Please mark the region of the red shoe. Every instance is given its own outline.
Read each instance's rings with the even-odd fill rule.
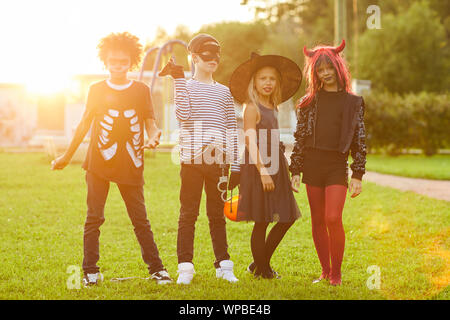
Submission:
[[[330,285],[335,286],[340,286],[342,283],[340,274],[339,276],[333,277],[330,278]]]

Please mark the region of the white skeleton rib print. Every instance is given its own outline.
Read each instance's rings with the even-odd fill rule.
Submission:
[[[138,116],[133,108],[122,112],[114,109],[109,109],[107,114],[104,114],[103,118],[100,122],[101,128],[98,138],[98,147],[103,158],[107,161],[112,159],[116,155],[119,148],[126,148],[128,154],[137,168],[141,167],[143,163],[143,154],[142,150],[139,150],[141,142],[141,126],[138,122]],[[128,129],[126,135],[114,134],[118,130],[113,130],[119,123]]]

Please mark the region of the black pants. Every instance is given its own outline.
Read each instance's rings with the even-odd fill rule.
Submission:
[[[188,262],[192,263],[194,250],[194,239],[195,225],[199,212],[199,207],[204,186],[206,194],[206,209],[209,222],[210,233],[212,241],[214,254],[216,259],[214,264],[217,269],[221,260],[229,260],[226,230],[226,223],[223,211],[224,203],[221,197],[221,194],[217,188],[217,184],[222,173],[221,167],[217,164],[181,164],[181,169],[180,173],[181,179],[180,202],[181,204],[178,229],[177,247],[178,263]]]
[[[108,193],[110,182],[105,180],[90,172],[86,172],[87,194],[87,216],[84,228],[84,250],[83,269],[84,273],[95,273],[99,271],[99,267],[96,265],[99,259],[99,245],[100,227],[104,221],[104,208]],[[121,195],[126,205],[127,211],[133,225],[135,234],[140,245],[143,259],[148,266],[149,272],[153,273],[164,269],[158,250],[153,237],[150,224],[147,218],[145,203],[144,199],[143,186],[138,186],[118,184]]]

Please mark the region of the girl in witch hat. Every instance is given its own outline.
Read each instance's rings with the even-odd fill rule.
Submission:
[[[284,147],[280,140],[277,117],[278,105],[293,96],[300,86],[302,75],[300,68],[290,59],[276,55],[267,55],[261,56],[253,53],[250,59],[239,66],[231,76],[230,85],[231,92],[237,101],[244,104],[245,158],[241,166],[240,181],[240,196],[237,213],[237,221],[255,221],[251,237],[251,248],[254,261],[248,268],[249,272],[254,273],[256,277],[271,278],[278,277],[277,273],[273,271],[270,265],[271,256],[287,231],[301,215],[291,188],[287,161],[284,155]],[[270,222],[278,222],[270,231],[266,239],[266,231]],[[231,189],[235,186],[230,180]]]
[[[332,285],[341,285],[341,266],[344,252],[345,236],[342,220],[342,214],[348,188],[352,198],[360,194],[362,189],[361,179],[365,171],[366,156],[364,114],[364,99],[352,93],[350,87],[350,76],[345,60],[339,55],[346,45],[344,39],[338,47],[319,46],[311,50],[304,48],[305,59],[305,74],[307,81],[307,93],[297,104],[297,127],[294,134],[295,143],[291,159],[290,170],[292,174],[292,187],[298,192],[300,181],[300,173],[304,173],[301,181],[305,184],[311,212],[313,238],[322,269],[322,273],[315,283],[328,278]],[[348,157],[350,151],[353,161],[351,165],[352,173],[350,184],[348,184]]]

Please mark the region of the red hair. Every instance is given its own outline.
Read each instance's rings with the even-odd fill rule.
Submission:
[[[304,68],[305,72],[305,77],[307,82],[306,95],[301,99],[297,105],[299,108],[307,106],[314,98],[321,87],[322,84],[318,77],[316,70],[317,66],[322,62],[331,63],[336,72],[338,84],[338,86],[346,91],[351,93],[350,73],[349,73],[346,61],[338,54],[345,48],[345,40],[343,40],[341,44],[337,47],[326,46],[320,45],[309,51],[305,46],[303,50],[306,59]]]

